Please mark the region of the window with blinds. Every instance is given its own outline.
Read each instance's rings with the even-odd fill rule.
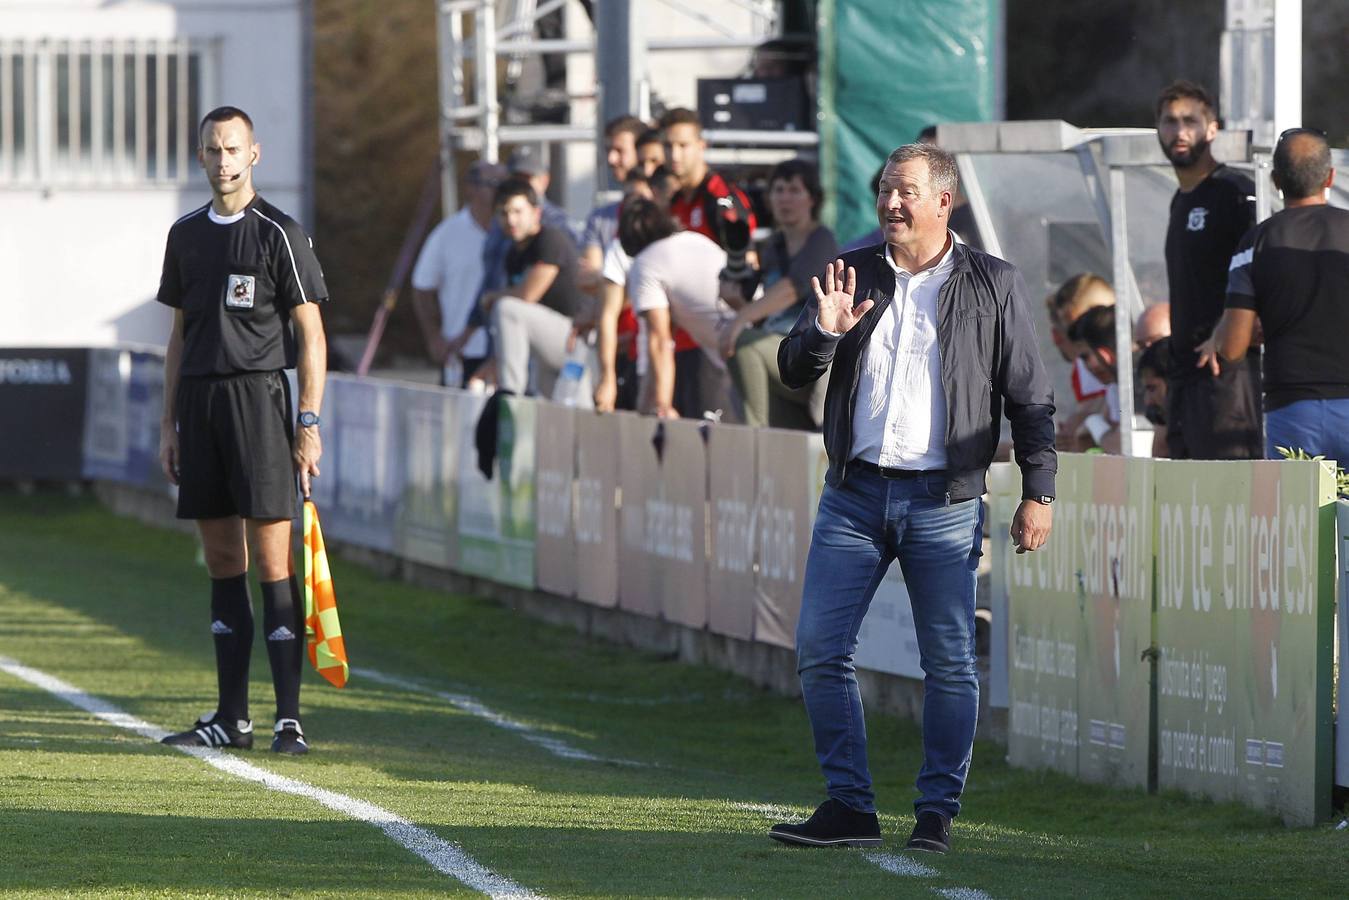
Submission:
[[[22,185],[71,184],[178,184],[192,178],[198,139],[195,126],[203,112],[204,54],[201,47],[187,41],[0,41],[0,184]]]

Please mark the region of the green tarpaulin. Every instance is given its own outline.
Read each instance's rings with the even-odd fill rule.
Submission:
[[[914,139],[924,126],[941,122],[988,121],[995,116],[999,0],[819,0],[821,174],[826,194],[825,219],[844,243],[877,227],[870,181],[890,150]]]

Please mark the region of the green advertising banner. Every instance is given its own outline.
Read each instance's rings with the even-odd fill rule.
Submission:
[[[1331,717],[1334,581],[1334,478],[1330,469],[1317,462],[1262,461],[1254,462],[1173,462],[1157,467],[1157,638],[1159,653],[1158,703],[1158,784],[1219,800],[1236,800],[1280,814],[1288,824],[1308,825],[1330,814]]]
[[[1053,528],[1048,544],[1034,553],[1016,554],[1008,543],[1001,558],[1008,561],[1007,587],[1010,609],[1010,703],[1009,756],[1014,765],[1054,769],[1091,781],[1145,787],[1148,781],[1150,665],[1144,655],[1151,643],[1153,462],[1145,459],[1060,454]],[[1003,489],[993,519],[1009,521],[1019,499]]]

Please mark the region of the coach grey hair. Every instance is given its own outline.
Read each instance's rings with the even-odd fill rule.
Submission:
[[[938,192],[950,192],[954,195],[958,186],[958,171],[955,159],[952,154],[933,144],[921,143],[909,143],[896,148],[887,159],[885,167],[890,168],[911,160],[922,159],[928,163],[930,184]]]

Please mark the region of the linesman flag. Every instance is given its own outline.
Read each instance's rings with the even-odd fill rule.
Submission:
[[[349,667],[339,621],[334,590],[316,508],[312,501],[306,500],[303,506],[304,570],[305,588],[305,630],[309,660],[320,675],[339,689],[345,686],[349,673]]]

